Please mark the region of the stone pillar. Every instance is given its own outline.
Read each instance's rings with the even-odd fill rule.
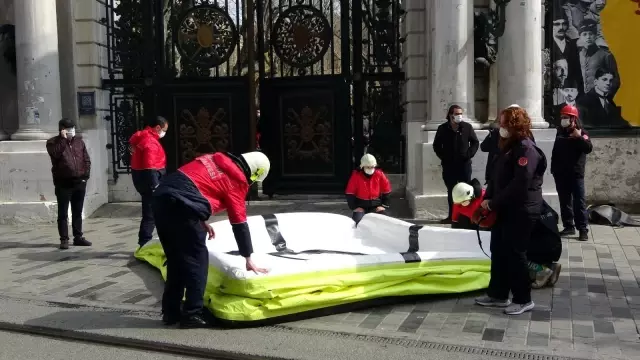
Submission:
[[[532,120],[532,127],[536,129],[548,128],[549,124],[543,119],[543,75],[541,51],[542,47],[542,38],[540,29],[542,25],[542,0],[519,0],[509,2],[506,8],[506,21],[504,35],[498,39],[498,108],[503,109],[512,104],[518,104],[527,110]]]
[[[429,120],[426,126],[426,130],[434,130],[445,121],[446,112],[451,105],[458,104],[463,108],[465,115],[465,120],[477,129],[481,128],[481,124],[475,120],[474,75],[474,37],[473,0],[446,0],[446,1],[433,1],[432,25],[430,29],[431,51],[432,55],[430,64],[431,88],[429,112]]]
[[[11,136],[13,140],[43,140],[58,134],[57,123],[61,116],[61,106],[59,64],[56,0],[21,0],[14,3],[16,30],[17,76],[18,90],[18,108],[19,130]]]
[[[418,146],[422,144],[422,127],[426,121],[427,106],[428,100],[427,92],[428,82],[428,45],[427,26],[429,10],[427,8],[428,4],[423,0],[407,0],[403,2],[406,13],[404,22],[403,35],[406,40],[403,49],[402,63],[406,78],[403,94],[405,105],[405,116],[404,129],[406,141],[406,187],[413,190],[419,182],[422,176],[420,169],[421,163],[421,157]]]

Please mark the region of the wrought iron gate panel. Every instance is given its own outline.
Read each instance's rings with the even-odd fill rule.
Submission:
[[[246,53],[245,5],[242,0],[207,1],[203,0],[105,0],[106,17],[103,21],[107,28],[108,78],[103,80],[103,86],[111,92],[112,144],[114,179],[121,173],[129,173],[128,139],[134,131],[141,129],[148,120],[156,116],[164,116],[170,123],[168,134],[162,141],[167,153],[169,171],[174,170],[200,153],[224,150],[243,152],[249,149],[248,113],[246,108],[249,101],[246,68],[242,62]],[[138,113],[127,116],[120,108],[122,94],[127,94],[130,102],[136,101]]]
[[[342,139],[349,139],[350,125],[347,118],[344,114],[348,114],[348,83],[342,76],[314,76],[303,82],[298,79],[278,78],[263,82],[262,103],[262,111],[270,116],[267,126],[262,127],[262,136],[270,140],[263,144],[263,150],[271,160],[271,170],[263,185],[263,190],[266,194],[303,193],[318,192],[323,193],[342,192],[344,188],[344,181],[349,175],[351,168],[349,158],[349,142]]]
[[[247,78],[219,78],[213,83],[206,81],[199,83],[192,81],[165,87],[163,93],[158,96],[162,100],[159,107],[163,113],[175,120],[174,129],[165,136],[166,142],[176,146],[167,146],[167,159],[169,168],[174,169],[183,164],[202,154],[220,151],[245,151],[249,148],[248,125],[248,112],[247,105],[249,101],[247,89]]]

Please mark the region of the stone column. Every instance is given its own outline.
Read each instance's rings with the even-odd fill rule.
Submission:
[[[542,0],[519,0],[509,2],[506,8],[506,21],[504,35],[498,39],[498,108],[503,109],[512,104],[518,104],[527,110],[532,120],[532,127],[538,129],[548,128],[549,124],[543,119],[543,75],[541,51],[542,47],[542,38],[540,29],[542,25]]]
[[[56,6],[56,0],[21,0],[14,3],[16,30],[17,74],[18,92],[18,108],[19,130],[11,136],[13,140],[43,140],[58,134],[57,123],[61,116],[61,104]]]
[[[478,130],[482,125],[476,121],[474,105],[474,69],[473,0],[447,0],[445,1],[433,1],[432,25],[429,29],[432,55],[430,65],[431,89],[428,119],[426,130],[434,130],[445,121],[446,112],[451,105],[458,104],[464,109],[465,120]]]

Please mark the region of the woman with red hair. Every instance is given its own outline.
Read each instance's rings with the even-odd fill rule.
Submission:
[[[543,175],[547,167],[547,161],[543,152],[535,145],[531,131],[531,121],[526,111],[517,105],[512,105],[502,111],[500,117],[499,146],[500,152],[494,166],[494,173],[491,177],[481,208],[496,212],[496,222],[491,231],[491,278],[486,297],[476,299],[476,304],[483,306],[504,307],[507,315],[518,315],[533,309],[534,305],[531,299],[531,288],[528,265],[527,252],[532,231],[540,215],[543,201],[542,192]],[[513,293],[513,299],[509,300],[509,292]]]

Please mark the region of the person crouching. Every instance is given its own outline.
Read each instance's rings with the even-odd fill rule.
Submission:
[[[474,230],[479,226],[481,230],[490,230],[494,223],[496,217],[495,212],[490,212],[483,209],[480,206],[484,198],[485,192],[480,183],[477,179],[473,179],[469,184],[462,182],[455,185],[452,191],[453,206],[452,215],[452,228],[463,229],[470,229]],[[476,217],[474,220],[474,214]]]
[[[376,158],[370,154],[366,154],[361,158],[360,169],[353,171],[348,183],[345,191],[349,208],[353,211],[352,217],[357,225],[366,213],[374,212],[380,214],[385,214],[386,209],[388,209],[390,204],[389,196],[391,192],[391,186],[389,180],[381,169],[376,168],[377,164]]]
[[[209,254],[205,239],[215,237],[213,229],[206,222],[211,215],[226,209],[240,254],[246,261],[246,270],[258,273],[267,273],[266,269],[258,268],[250,258],[253,251],[250,232],[248,226],[245,200],[252,182],[265,180],[270,168],[270,162],[262,152],[250,152],[237,156],[233,154],[217,152],[213,154],[205,154],[182,166],[175,172],[165,177],[153,193],[153,209],[158,235],[167,259],[166,282],[162,302],[163,322],[167,325],[173,325],[179,321],[182,328],[193,328],[204,327],[208,325],[203,316],[203,299],[207,282]],[[180,304],[184,296],[185,300],[181,313]]]

